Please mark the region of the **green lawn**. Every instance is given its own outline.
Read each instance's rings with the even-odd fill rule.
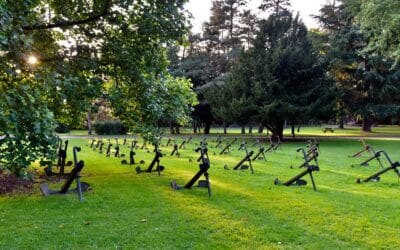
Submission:
[[[296,136],[304,137],[315,136],[321,136],[334,137],[338,136],[355,137],[371,137],[400,136],[400,126],[390,125],[384,125],[373,127],[371,133],[362,132],[361,127],[357,126],[345,126],[345,129],[337,129],[337,126],[327,125],[323,125],[319,126],[304,126],[300,128],[300,132],[298,134],[296,126]],[[236,127],[228,128],[228,134],[240,135],[241,129]],[[83,130],[72,130],[68,135],[87,135],[87,131]],[[213,127],[210,131],[211,134],[223,134],[223,128],[217,127]],[[191,134],[193,129],[185,127],[181,129],[181,134]],[[285,136],[291,137],[291,128],[287,127],[284,131]],[[333,133],[329,131],[325,133],[322,131],[326,128],[330,128],[335,129]],[[258,136],[261,134],[257,133],[257,128],[253,128],[253,136]],[[169,129],[165,128],[164,131],[165,133],[169,133]],[[267,136],[266,129],[262,135]],[[250,135],[248,133],[248,127],[246,130],[246,135]]]
[[[273,182],[276,177],[284,181],[303,170],[289,167],[299,165],[302,161],[296,150],[306,142],[285,142],[280,150],[268,155],[268,160],[254,162],[255,175],[247,171],[223,170],[224,163],[232,168],[243,156],[243,151],[237,151],[238,143],[231,155],[219,156],[220,149],[209,148],[211,162],[210,177],[212,185],[213,196],[209,199],[206,189],[181,190],[175,191],[170,188],[170,181],[175,178],[180,185],[185,183],[198,171],[198,163],[189,159],[196,159],[198,154],[194,152],[194,143],[181,152],[181,157],[169,156],[172,148],[162,147],[163,152],[167,154],[161,161],[166,168],[160,177],[155,174],[136,174],[134,168],[119,164],[120,159],[109,158],[92,151],[87,145],[88,139],[71,139],[69,144],[83,147],[79,157],[86,161],[81,180],[91,183],[93,190],[84,194],[84,202],[80,203],[76,195],[42,197],[37,185],[35,194],[15,197],[0,197],[0,249],[21,248],[72,248],[89,249],[93,248],[200,249],[226,248],[235,249],[241,248],[262,249],[278,248],[313,249],[340,249],[398,248],[400,221],[398,214],[400,203],[398,198],[400,183],[393,171],[383,175],[379,183],[355,184],[355,178],[367,176],[381,169],[375,161],[368,167],[351,167],[352,164],[361,162],[367,155],[358,159],[347,157],[361,149],[361,143],[355,140],[330,139],[321,141],[320,172],[314,173],[318,192],[314,192],[308,177],[304,178],[310,183],[302,187],[275,186]],[[385,149],[395,160],[399,160],[398,153],[400,140],[367,140],[376,150]],[[146,168],[153,156],[143,150],[137,150],[136,160],[144,159]],[[129,147],[123,147],[123,153],[129,153]],[[73,156],[69,147],[69,160]],[[209,139],[209,146],[216,144]]]

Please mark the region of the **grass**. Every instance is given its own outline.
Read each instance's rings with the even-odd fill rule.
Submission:
[[[232,168],[243,156],[236,143],[232,155],[219,155],[219,149],[209,148],[211,162],[210,177],[212,185],[213,196],[209,198],[205,189],[199,189],[172,191],[169,184],[173,178],[180,184],[186,183],[198,170],[197,161],[189,162],[189,158],[196,159],[198,155],[194,151],[194,143],[181,152],[181,157],[169,156],[172,148],[162,147],[163,152],[167,154],[160,160],[166,169],[160,177],[155,174],[136,174],[133,167],[119,164],[120,159],[108,158],[93,151],[87,145],[88,139],[70,139],[70,144],[83,147],[79,157],[85,161],[82,180],[90,183],[93,190],[84,194],[84,202],[79,202],[76,194],[42,197],[38,186],[34,195],[0,197],[0,249],[19,248],[82,248],[175,249],[237,248],[264,249],[323,249],[352,248],[361,249],[398,247],[398,231],[400,227],[398,191],[400,183],[393,171],[383,175],[379,183],[354,184],[357,177],[365,177],[379,170],[378,164],[373,161],[369,167],[349,167],[369,157],[349,158],[349,154],[361,150],[361,144],[355,140],[332,139],[321,141],[320,171],[314,174],[319,192],[314,192],[311,185],[300,187],[274,186],[273,181],[277,177],[283,181],[299,173],[301,169],[289,167],[302,164],[296,149],[306,143],[302,141],[285,142],[280,150],[267,156],[268,160],[254,162],[254,176],[248,171],[223,170],[224,163]],[[400,140],[375,140],[369,139],[369,143],[377,150],[383,148],[396,160]],[[152,159],[152,153],[137,149],[136,160],[145,159],[145,168]],[[128,154],[129,147],[123,147],[123,153]],[[209,145],[216,145],[209,138]],[[73,155],[69,149],[70,160]]]
[[[400,136],[400,127],[395,125],[385,125],[377,126],[372,128],[372,132],[369,133],[361,131],[361,127],[357,126],[345,126],[345,129],[338,129],[337,126],[327,125],[323,125],[319,126],[302,126],[299,133],[296,128],[296,137],[308,137],[312,136],[327,137],[335,137],[339,136],[352,137],[381,137],[396,136]],[[87,135],[87,130],[71,130],[69,135],[80,136]],[[228,128],[228,134],[240,135],[242,129],[235,127],[231,127],[233,128]],[[217,127],[213,127],[210,131],[211,134],[223,134],[223,128]],[[191,134],[193,129],[185,127],[181,129],[181,134]],[[284,131],[284,135],[291,138],[291,128],[287,127]],[[334,133],[329,132],[323,133],[324,128],[334,128]],[[257,131],[257,127],[252,130],[254,131],[253,136],[261,136]],[[165,128],[164,131],[165,133],[169,133],[169,129]],[[266,131],[264,131],[263,136],[267,135]],[[246,135],[249,135],[248,130],[246,130]]]

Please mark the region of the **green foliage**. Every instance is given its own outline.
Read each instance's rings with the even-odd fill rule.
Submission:
[[[54,146],[57,142],[57,138],[53,134],[55,126],[53,114],[47,104],[46,94],[47,87],[44,83],[43,76],[44,71],[40,68],[35,69],[35,65],[27,65],[26,60],[29,55],[33,55],[35,41],[33,35],[28,33],[23,32],[23,25],[29,22],[35,22],[38,18],[32,13],[26,12],[26,9],[32,8],[38,4],[38,1],[2,1],[0,4],[0,81],[0,133],[4,137],[0,141],[0,164],[7,168],[15,174],[22,177],[27,177],[26,168],[35,161],[41,158],[52,158],[55,152]]]
[[[277,15],[282,12],[288,11],[288,7],[291,7],[290,0],[262,0],[262,2],[260,6],[259,7],[260,9],[265,11],[269,11],[273,12],[274,15]]]
[[[356,21],[356,16],[360,11],[360,1],[352,0],[342,2],[339,6],[326,5],[321,11],[321,15],[318,17],[323,25],[328,31],[328,39],[326,42],[329,46],[327,57],[329,64],[330,74],[334,79],[339,90],[339,95],[338,108],[342,113],[346,112],[352,116],[362,120],[364,124],[363,129],[369,132],[371,123],[375,120],[397,115],[399,109],[397,97],[400,92],[400,80],[397,66],[393,66],[393,61],[386,57],[380,53],[369,53],[366,49],[371,38],[371,33],[363,32]]]
[[[90,111],[97,97],[111,100],[117,115],[125,110],[134,112],[134,115],[121,115],[127,124],[146,131],[154,131],[155,122],[162,117],[164,111],[168,119],[174,119],[181,123],[186,123],[194,95],[189,83],[182,79],[171,79],[166,72],[168,63],[165,57],[165,46],[182,41],[186,31],[186,14],[183,8],[184,0],[159,1],[155,0],[137,1],[85,0],[51,1],[37,0],[24,0],[8,1],[0,2],[0,83],[3,88],[8,87],[2,93],[5,97],[1,112],[13,114],[12,121],[24,120],[23,124],[3,123],[0,131],[7,134],[3,149],[19,157],[3,157],[4,161],[18,173],[20,168],[24,168],[41,154],[51,154],[50,146],[51,132],[55,120],[73,127],[80,127],[84,115]],[[27,89],[26,103],[29,107],[18,106],[10,103],[26,97],[17,95],[22,87]],[[27,62],[28,56],[36,56],[39,62],[29,65]],[[28,133],[34,143],[20,142]],[[21,152],[33,154],[22,160]],[[34,124],[34,133],[30,132],[28,124]],[[28,116],[25,111],[33,114]],[[179,106],[172,111],[175,105]]]
[[[0,130],[3,137],[0,141],[0,154],[1,164],[17,175],[26,177],[26,168],[33,162],[43,157],[47,157],[51,158],[55,151],[53,145],[57,144],[57,139],[53,134],[54,126],[54,118],[51,112],[47,107],[40,93],[34,83],[30,79],[12,78],[4,79],[3,77],[0,82]]]
[[[368,46],[366,49],[367,52],[375,52],[384,54],[398,61],[400,60],[400,36],[399,32],[400,22],[400,1],[394,0],[363,0],[361,6],[361,11],[358,13],[357,18],[362,30],[369,38]]]
[[[59,123],[58,122],[56,129],[55,127],[55,132],[58,133],[68,133],[70,130],[69,126],[65,124]]]
[[[127,127],[120,121],[102,121],[100,122],[95,122],[93,125],[95,131],[97,135],[125,135],[127,132]]]
[[[175,78],[166,73],[158,79],[154,76],[146,79],[142,79],[145,85],[140,88],[134,89],[128,85],[116,87],[111,90],[110,100],[115,108],[116,115],[125,121],[136,132],[143,134],[148,140],[154,140],[159,134],[156,124],[160,120],[177,122],[181,125],[188,123],[190,119],[191,106],[195,105],[197,101],[195,94],[191,89],[192,85],[189,81],[183,78]]]
[[[334,101],[332,83],[325,77],[323,67],[319,61],[308,37],[306,28],[298,17],[293,17],[289,12],[282,12],[281,14],[272,16],[266,20],[262,20],[253,47],[246,51],[242,50],[237,63],[232,69],[230,75],[226,77],[225,82],[222,87],[214,87],[214,90],[208,91],[211,95],[207,97],[215,106],[216,114],[227,122],[236,122],[242,125],[254,121],[263,123],[276,136],[282,137],[283,126],[285,120],[290,122],[303,121],[314,118],[325,118],[331,116]],[[216,88],[221,88],[217,95],[212,93]],[[220,96],[224,103],[220,103],[216,99]]]

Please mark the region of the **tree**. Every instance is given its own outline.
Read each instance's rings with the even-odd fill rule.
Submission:
[[[226,17],[225,26],[227,30],[227,34],[226,38],[222,41],[226,48],[228,52],[233,52],[239,48],[240,48],[241,42],[239,36],[238,30],[238,26],[240,14],[240,7],[247,5],[247,0],[223,0],[222,3],[222,9]],[[234,54],[229,57],[234,57]]]
[[[2,137],[0,141],[0,155],[1,157],[0,168],[5,167],[18,176],[25,177],[29,177],[26,168],[33,162],[45,156],[51,157],[55,152],[52,146],[57,143],[57,139],[53,134],[53,130],[55,126],[54,119],[52,112],[47,108],[46,101],[38,90],[36,85],[41,83],[37,82],[33,79],[18,75],[12,76],[3,74],[0,78],[0,114],[0,129]]]
[[[225,83],[222,79],[221,81],[209,83],[207,86],[203,86],[201,90],[201,94],[205,97],[204,98],[210,106],[213,119],[217,122],[223,123],[224,130],[224,134],[227,134],[227,128],[231,122],[236,122],[232,118],[230,110],[227,104],[228,104],[231,99],[229,95],[228,91],[225,86]]]
[[[185,123],[188,119],[187,114],[194,95],[187,81],[171,77],[167,71],[166,46],[173,43],[182,42],[186,31],[186,14],[183,8],[184,0],[113,1],[109,0],[95,1],[22,0],[10,1],[0,2],[0,75],[0,83],[3,89],[9,93],[2,102],[2,112],[10,115],[10,121],[19,120],[24,121],[24,127],[2,121],[0,131],[7,136],[7,146],[16,145],[26,145],[10,153],[10,157],[5,155],[5,151],[1,151],[0,158],[5,159],[16,172],[27,166],[35,159],[54,152],[52,130],[53,121],[57,120],[71,124],[78,123],[82,113],[88,112],[94,100],[101,95],[112,103],[114,114],[123,118],[124,123],[146,135],[155,136],[157,119],[164,116]],[[27,116],[22,108],[17,109],[13,100],[23,100],[34,109],[31,116]],[[19,90],[18,82],[28,91],[29,95],[18,97]],[[26,64],[27,56],[35,56],[39,61],[33,65]],[[17,162],[26,152],[33,155],[24,162]],[[34,124],[34,132],[25,124]],[[31,134],[44,135],[40,140]],[[34,140],[30,143],[24,143],[30,139]],[[176,110],[171,108],[180,105]]]
[[[253,61],[253,66],[249,67],[253,92],[259,111],[260,118],[265,126],[273,132],[273,137],[283,137],[283,129],[285,121],[292,123],[313,118],[324,118],[332,114],[332,108],[334,99],[332,97],[332,86],[326,77],[324,69],[319,61],[310,41],[307,35],[307,30],[304,24],[300,21],[298,16],[294,17],[288,12],[283,12],[276,16],[272,15],[266,20],[262,20],[260,24],[260,28],[255,40],[254,47],[249,50],[251,61]]]
[[[368,34],[362,32],[355,18],[360,9],[360,1],[356,0],[346,0],[337,5],[332,5],[324,6],[321,10],[320,21],[329,33],[329,40],[330,48],[326,56],[330,59],[329,71],[331,75],[334,79],[339,92],[338,106],[342,112],[346,110],[350,115],[363,122],[362,131],[371,132],[371,125],[375,120],[397,114],[398,106],[394,97],[398,95],[399,91],[399,87],[398,69],[392,67],[391,59],[385,58],[382,54],[376,53],[368,53],[365,49],[368,44],[369,39]],[[387,94],[391,91],[391,95]]]
[[[312,46],[305,25],[300,21],[298,16],[293,17],[291,13],[283,11],[277,15],[272,15],[266,20],[261,20],[253,45],[247,50],[242,50],[237,62],[229,73],[225,75],[223,83],[212,86],[204,92],[207,99],[212,106],[213,113],[220,119],[227,123],[237,123],[243,126],[252,121],[260,122],[273,133],[273,137],[283,139],[283,129],[285,121],[293,123],[314,118],[327,118],[331,116],[334,102],[334,87],[325,74],[323,62],[319,60],[318,55]]]
[[[241,38],[243,45],[244,45],[248,48],[250,47],[253,42],[256,30],[258,19],[255,14],[254,14],[249,10],[245,10],[240,13],[240,25],[238,33],[240,34],[239,37]]]
[[[195,106],[193,111],[192,116],[194,120],[194,124],[193,129],[194,127],[194,133],[198,132],[195,130],[199,129],[199,125],[202,124],[204,125],[204,134],[209,134],[210,132],[211,124],[213,120],[213,117],[210,104],[205,100],[204,96],[200,93],[198,96],[199,102],[199,104]]]
[[[259,9],[266,11],[272,11],[274,15],[277,15],[282,12],[288,11],[288,7],[291,7],[290,0],[263,0],[261,6],[260,4]]]
[[[364,51],[371,52],[377,52],[390,57],[398,61],[400,60],[400,36],[399,32],[400,22],[400,1],[394,0],[371,0],[367,1],[365,0],[361,2],[361,7],[360,11],[357,15],[357,20],[361,27],[361,30],[369,37],[368,46]]]

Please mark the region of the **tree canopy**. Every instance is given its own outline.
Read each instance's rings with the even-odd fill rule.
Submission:
[[[238,61],[225,77],[225,83],[219,86],[215,85],[205,91],[206,97],[214,106],[216,116],[228,123],[236,123],[243,126],[252,122],[261,123],[273,132],[273,136],[282,138],[285,120],[292,123],[315,118],[325,118],[331,114],[334,101],[332,82],[327,79],[322,65],[318,62],[317,55],[307,35],[307,29],[297,16],[293,17],[290,12],[283,11],[276,15],[272,15],[267,19],[261,21],[252,46],[248,50],[242,49]],[[219,103],[221,99],[225,103]]]
[[[10,114],[2,119],[9,119],[0,123],[0,131],[6,138],[0,141],[0,149],[6,142],[15,145],[24,144],[33,157],[28,159],[26,163],[19,162],[19,166],[25,166],[45,153],[52,153],[50,149],[54,142],[52,132],[56,121],[73,125],[82,122],[79,117],[88,112],[96,98],[103,97],[111,103],[116,116],[132,129],[150,137],[156,134],[156,121],[166,117],[180,123],[187,122],[191,104],[195,104],[196,100],[189,81],[171,76],[168,71],[167,45],[182,43],[187,32],[187,15],[183,7],[185,0],[170,0],[166,1],[148,0],[144,1],[84,0],[75,1],[43,0],[23,0],[10,1],[6,0],[0,3],[0,70],[1,74],[0,83],[4,97],[1,101],[1,113]],[[26,152],[16,148],[13,154],[23,158]],[[27,90],[26,95],[17,96],[23,90]],[[37,132],[37,137],[31,137],[32,131]],[[15,100],[20,100],[22,105],[18,106]],[[19,121],[25,121],[20,125],[14,125]],[[42,146],[36,148],[32,144]],[[31,105],[29,110],[25,105]]]
[[[382,53],[398,61],[400,60],[400,35],[399,31],[400,23],[400,1],[394,0],[362,0],[360,11],[357,15],[357,18],[362,30],[369,38],[368,47],[365,51]]]
[[[341,2],[336,5],[328,4],[321,9],[321,14],[318,18],[326,29],[329,36],[328,40],[329,48],[326,55],[329,62],[329,66],[330,74],[335,81],[339,92],[338,99],[342,109],[350,115],[362,121],[364,131],[370,131],[372,122],[377,120],[386,118],[397,114],[399,110],[397,97],[400,92],[398,67],[393,65],[393,60],[384,56],[381,52],[372,53],[368,51],[368,43],[371,38],[371,34],[363,32],[358,23],[356,17],[361,10],[361,1],[357,0],[347,0]]]

